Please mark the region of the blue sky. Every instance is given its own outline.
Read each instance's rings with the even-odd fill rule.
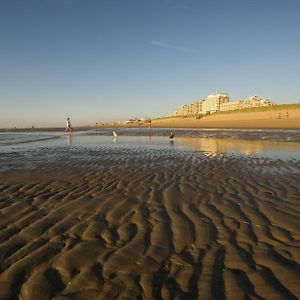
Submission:
[[[0,8],[0,127],[25,126],[64,126],[65,116],[70,116],[74,125],[92,124],[96,122],[126,119],[132,117],[169,115],[178,105],[195,101],[217,91],[228,91],[232,100],[256,95],[272,99],[278,103],[289,103],[300,102],[300,33],[300,0],[151,0],[26,0],[1,0]]]

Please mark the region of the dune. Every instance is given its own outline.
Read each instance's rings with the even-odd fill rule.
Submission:
[[[218,114],[214,114],[198,119],[194,117],[172,117],[157,119],[152,120],[152,127],[173,128],[242,128],[265,129],[300,129],[300,108],[295,109],[285,108],[287,109],[251,112],[239,112]]]

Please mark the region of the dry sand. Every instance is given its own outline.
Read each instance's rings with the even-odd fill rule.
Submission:
[[[0,299],[136,299],[233,299],[300,299],[300,195],[299,191],[300,173],[300,162],[289,162],[298,172],[292,173],[292,168],[281,161],[262,161],[258,163],[253,159],[204,157],[200,162],[186,160],[169,166],[160,160],[156,165],[129,168],[104,166],[100,158],[98,163],[103,167],[96,169],[91,165],[73,164],[67,167],[56,165],[41,167],[35,170],[10,171],[0,174]],[[288,168],[284,173],[260,172],[275,167],[278,171],[282,165]]]
[[[173,118],[153,120],[152,125],[155,127],[171,127],[178,128],[182,127],[199,128],[259,128],[282,129],[300,129],[300,109],[288,109],[282,110],[261,112],[239,113],[234,113],[211,115],[200,119],[190,118]]]

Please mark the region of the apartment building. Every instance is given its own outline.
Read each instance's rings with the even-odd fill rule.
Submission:
[[[220,106],[221,104],[229,102],[229,97],[228,93],[217,93],[219,94],[209,95],[206,100],[203,101],[202,108],[202,112],[205,112],[203,113],[208,114],[216,112],[220,110]]]
[[[201,113],[202,109],[203,101],[205,100],[201,100],[197,101],[191,104],[191,115],[196,115],[200,113]]]
[[[186,104],[179,107],[178,107],[176,111],[171,114],[173,116],[186,116],[195,115],[199,114],[202,110],[202,104],[204,100],[200,100],[190,104]]]
[[[230,101],[232,102],[227,102],[220,104],[220,111],[222,111],[235,110],[240,109],[240,101]]]
[[[220,106],[220,111],[224,111],[241,109],[258,107],[274,105],[271,100],[267,99],[263,99],[258,97],[259,96],[253,96],[246,99],[235,101],[223,103]]]
[[[264,99],[260,98],[257,96],[253,96],[251,97],[240,101],[240,109],[247,108],[260,107],[265,106],[269,106],[274,104],[268,99]]]
[[[252,96],[252,97],[237,101],[230,101],[228,93],[219,93],[217,94],[209,95],[206,99],[197,101],[193,103],[180,106],[175,112],[170,115],[175,116],[183,116],[200,115],[200,114],[204,115],[213,113],[219,111],[224,111],[241,109],[248,108],[266,106],[274,105],[271,100],[259,98],[258,96]]]
[[[171,116],[183,116],[185,111],[185,108],[183,108],[187,105],[183,105],[179,107],[178,107],[176,111],[172,113],[171,112]]]

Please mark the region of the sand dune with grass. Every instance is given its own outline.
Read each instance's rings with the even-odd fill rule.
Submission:
[[[167,127],[180,128],[184,127],[197,128],[246,128],[263,129],[261,128],[270,129],[300,129],[300,108],[290,108],[288,107],[276,110],[246,112],[240,111],[236,112],[234,111],[230,112],[218,113],[206,116],[200,119],[196,119],[195,117],[172,117],[156,119],[152,121],[152,127]]]

